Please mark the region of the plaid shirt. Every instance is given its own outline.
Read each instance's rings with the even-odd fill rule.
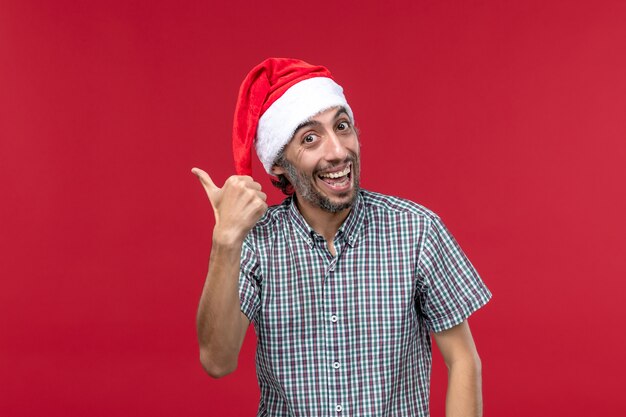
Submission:
[[[430,331],[438,332],[459,324],[489,300],[491,295],[466,257],[438,217],[427,209],[409,201],[361,190],[349,215],[335,236],[336,257],[328,251],[324,238],[312,230],[298,211],[293,198],[288,198],[280,205],[271,207],[246,238],[242,250],[240,284],[241,309],[254,325],[257,336],[257,372],[261,395],[258,416],[428,416],[431,361]]]

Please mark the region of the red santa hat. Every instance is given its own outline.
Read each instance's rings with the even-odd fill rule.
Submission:
[[[325,67],[312,65],[300,60],[287,58],[269,58],[252,69],[248,74],[241,85],[235,111],[233,129],[233,150],[237,175],[251,175],[251,154],[253,145],[262,164],[267,172],[271,174],[271,168],[280,152],[293,136],[298,126],[317,114],[332,107],[343,106],[353,122],[354,120],[352,111],[347,102],[342,89],[332,78],[331,74]]]

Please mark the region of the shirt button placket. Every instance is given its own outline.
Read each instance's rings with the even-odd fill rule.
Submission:
[[[330,259],[330,263],[328,265],[328,271],[330,272],[334,272],[336,268],[337,258],[337,256],[333,257],[335,258]],[[336,247],[337,253],[339,253],[339,249],[340,248]]]
[[[338,326],[339,317],[336,313],[337,309],[337,295],[332,291],[326,294],[330,297],[326,305],[328,309],[327,324],[328,331],[331,336],[328,340],[327,349],[327,358],[332,360],[329,364],[330,369],[329,378],[329,388],[335,393],[330,395],[331,405],[334,409],[336,415],[345,414],[344,407],[341,403],[342,399],[341,372],[342,365],[339,360],[341,352],[339,339],[340,337],[340,329]],[[326,274],[329,289],[337,290],[341,283],[335,279],[336,275],[337,264],[338,255],[328,259],[331,261],[327,265]],[[341,253],[341,246],[336,242],[335,249],[337,254]]]

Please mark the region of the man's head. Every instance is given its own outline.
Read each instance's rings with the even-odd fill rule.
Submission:
[[[266,171],[278,177],[278,181],[273,182],[285,192],[292,189],[301,197],[329,211],[336,211],[350,206],[358,188],[359,149],[353,114],[341,87],[333,80],[329,71],[325,67],[311,65],[300,60],[285,58],[269,58],[252,69],[242,83],[235,112],[233,132],[233,148],[237,173],[243,175],[251,175],[251,150],[253,145]],[[342,174],[340,179],[332,178]]]
[[[335,107],[319,113],[300,125],[290,141],[279,155],[271,171],[280,180],[275,185],[289,186],[301,199],[312,205],[334,213],[351,207],[359,189],[360,157],[358,134],[349,115],[344,107]]]

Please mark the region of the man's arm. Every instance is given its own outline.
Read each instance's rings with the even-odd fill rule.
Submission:
[[[224,376],[234,371],[237,367],[238,355],[244,339],[249,322],[248,318],[241,312],[238,291],[238,283],[241,249],[241,244],[223,243],[214,234],[208,272],[200,300],[197,315],[197,330],[201,363],[206,372],[212,377],[217,378]]]
[[[208,272],[200,300],[197,316],[197,329],[200,353],[200,360],[207,373],[215,379],[235,371],[237,365],[238,357],[249,323],[248,318],[241,312],[238,287],[241,253],[244,238],[267,209],[266,196],[261,190],[261,186],[250,177],[242,176],[231,176],[221,189],[216,186],[206,172],[195,168],[191,171],[200,179],[214,210],[215,218],[215,225]]]
[[[449,329],[432,334],[448,368],[448,386],[446,398],[446,417],[482,417],[481,363],[467,321]]]

